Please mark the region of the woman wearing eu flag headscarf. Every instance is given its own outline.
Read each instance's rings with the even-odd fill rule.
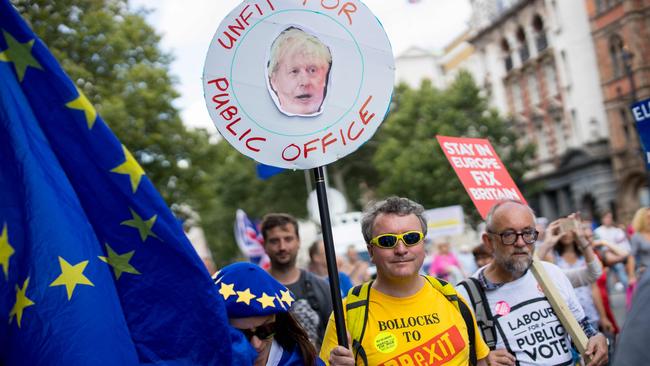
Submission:
[[[254,361],[254,366],[325,365],[317,356],[317,352],[307,335],[289,311],[294,299],[290,291],[257,265],[246,262],[240,262],[226,266],[215,275],[215,282],[224,300],[230,324],[244,334],[258,354],[258,358]]]

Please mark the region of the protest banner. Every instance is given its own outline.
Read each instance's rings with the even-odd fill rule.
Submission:
[[[462,206],[458,205],[425,210],[423,214],[427,221],[427,237],[432,238],[450,235],[459,235],[463,233],[464,229],[464,215]]]
[[[222,136],[241,153],[260,163],[288,169],[307,169],[329,164],[356,150],[375,133],[388,109],[394,81],[394,63],[390,43],[380,23],[362,2],[265,0],[241,3],[223,19],[210,44],[205,63],[203,78],[204,97],[211,117]]]
[[[480,214],[484,219],[494,203],[504,199],[514,199],[526,202],[522,195],[490,143],[487,139],[449,137],[438,135],[436,137],[442,149]]]
[[[643,149],[644,149],[645,155],[646,168],[650,171],[650,98],[634,103],[631,107],[631,111],[636,123],[637,132]]]
[[[355,151],[374,134],[388,111],[394,83],[394,61],[389,40],[379,21],[361,1],[318,1],[260,0],[242,2],[223,19],[210,43],[203,72],[204,95],[209,113],[221,135],[238,151],[259,163],[286,169],[313,169],[337,334],[340,345],[348,346],[346,337],[323,167]]]
[[[566,302],[552,280],[549,276],[538,258],[534,258],[533,262],[530,268],[532,272],[562,325],[570,336],[578,351],[588,362],[588,357],[584,354],[587,349],[588,340],[582,328],[568,307]]]

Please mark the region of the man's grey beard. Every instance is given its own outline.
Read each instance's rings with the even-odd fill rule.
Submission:
[[[524,275],[532,263],[532,256],[529,255],[526,261],[521,260],[517,260],[513,258],[507,259],[495,257],[495,261],[503,268],[508,272],[512,274],[515,279],[519,278]]]

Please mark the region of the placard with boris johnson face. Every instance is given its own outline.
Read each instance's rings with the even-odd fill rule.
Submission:
[[[260,163],[290,169],[308,169],[329,164],[354,151],[373,136],[388,111],[394,83],[394,61],[390,43],[380,23],[361,1],[314,1],[262,0],[244,2],[234,9],[221,23],[210,44],[203,72],[204,95],[209,113],[221,135],[240,152]]]

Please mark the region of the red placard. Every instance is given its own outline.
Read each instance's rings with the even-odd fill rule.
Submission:
[[[467,138],[450,137],[437,135],[436,137],[442,149],[476,207],[481,216],[485,219],[489,210],[494,203],[506,199],[514,199],[526,202],[516,185],[490,143],[487,139]]]

